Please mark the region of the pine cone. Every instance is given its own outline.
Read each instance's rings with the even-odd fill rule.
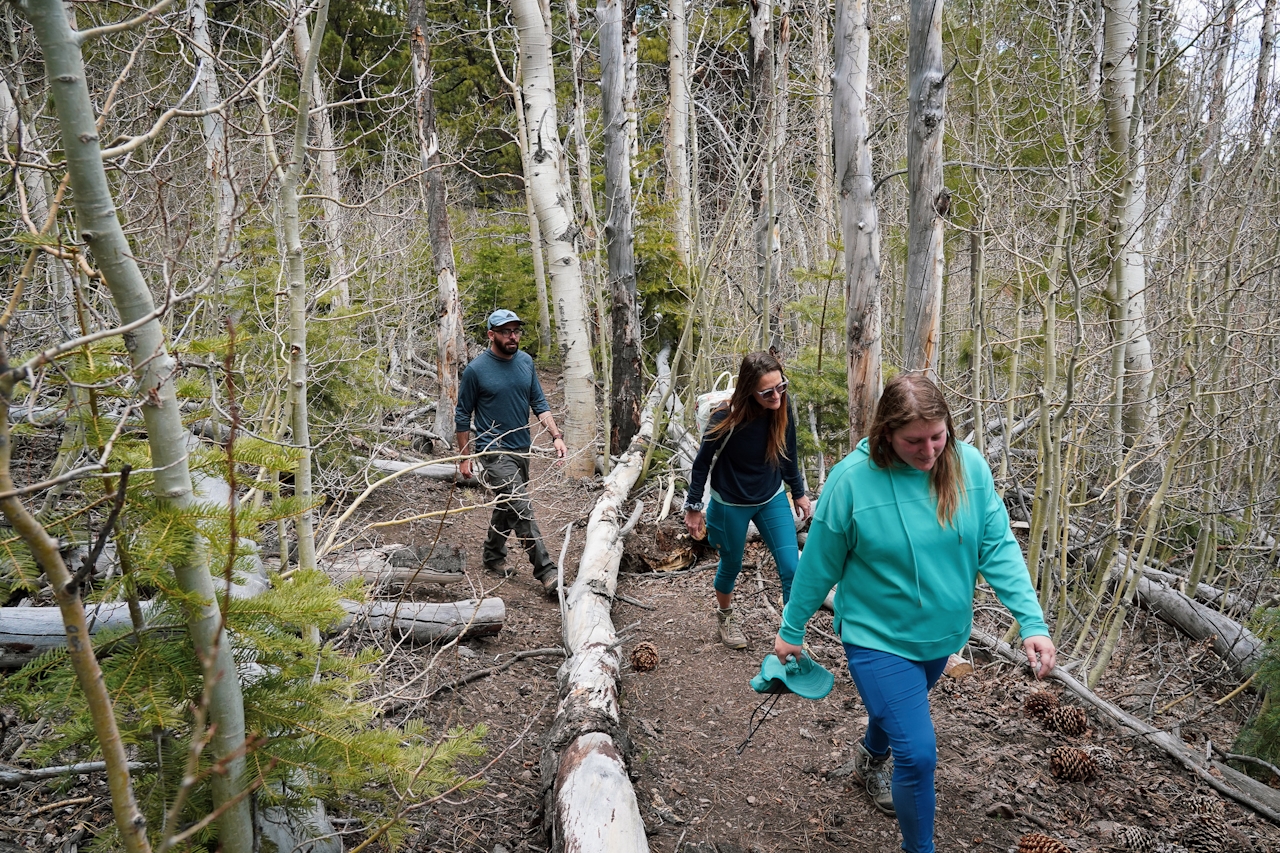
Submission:
[[[646,672],[654,670],[659,664],[660,659],[658,650],[654,644],[646,640],[637,644],[633,649],[630,656],[630,662],[633,670],[639,672]]]
[[[1106,773],[1111,773],[1115,771],[1117,767],[1117,763],[1115,758],[1111,752],[1105,748],[1100,746],[1087,746],[1082,749],[1090,755],[1098,766],[1100,771]]]
[[[1223,853],[1228,849],[1230,838],[1225,819],[1218,815],[1202,814],[1197,816],[1182,830],[1181,843],[1190,853]]]
[[[1021,836],[1015,853],[1070,853],[1069,848],[1063,843],[1051,837],[1036,833],[1032,833]]]
[[[1036,690],[1029,694],[1024,701],[1023,709],[1026,716],[1039,719],[1044,719],[1048,713],[1059,705],[1059,700],[1055,694],[1047,690]]]
[[[1095,778],[1099,773],[1099,768],[1096,762],[1087,752],[1073,747],[1058,747],[1052,751],[1050,758],[1050,771],[1053,776],[1072,782],[1083,782]]]
[[[1196,815],[1225,817],[1225,807],[1223,801],[1210,795],[1197,794],[1190,797],[1189,802],[1191,812]]]
[[[1152,853],[1155,849],[1159,840],[1157,835],[1149,830],[1140,827],[1130,826],[1121,826],[1116,832],[1116,845],[1123,850],[1135,851],[1135,853]]]
[[[1078,736],[1084,734],[1088,727],[1088,719],[1086,711],[1081,707],[1066,705],[1060,705],[1048,712],[1045,718],[1045,724],[1051,730],[1055,730],[1070,736]]]

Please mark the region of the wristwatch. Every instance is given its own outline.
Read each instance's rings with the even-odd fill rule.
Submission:
[[[703,512],[705,504],[701,501],[693,502],[686,500],[683,505],[683,510],[686,512]]]

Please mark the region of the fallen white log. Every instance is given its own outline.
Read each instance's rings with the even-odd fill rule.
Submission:
[[[378,602],[367,604],[346,600],[340,602],[349,615],[338,625],[338,630],[344,630],[360,621],[375,630],[392,630],[423,643],[442,640],[451,640],[457,637],[489,635],[499,633],[505,621],[505,605],[501,598],[475,599],[448,603]]]
[[[1204,755],[1189,749],[1178,735],[1155,728],[1099,697],[1058,665],[1047,677],[1061,683],[1080,699],[1093,707],[1102,717],[1118,727],[1130,730],[1154,746],[1158,747],[1220,793],[1255,811],[1275,823],[1280,824],[1280,791],[1275,791],[1225,764],[1215,761],[1206,762]],[[975,628],[971,630],[970,640],[1014,665],[1025,663],[1025,657],[1007,644]]]
[[[1212,637],[1215,652],[1237,674],[1246,675],[1252,672],[1260,662],[1263,642],[1238,622],[1214,609],[1191,599],[1159,580],[1153,580],[1145,566],[1139,566],[1137,556],[1120,552],[1109,567],[1112,579],[1124,577],[1123,566],[1127,557],[1130,561],[1130,571],[1141,571],[1143,576],[1138,579],[1137,601],[1165,621],[1197,641]]]
[[[499,633],[505,621],[505,605],[500,598],[487,598],[480,601],[469,600],[447,603],[363,603],[347,600],[340,601],[348,615],[339,625],[340,631],[360,620],[375,630],[392,629],[421,643],[452,639],[461,635],[475,636]],[[24,665],[47,651],[66,646],[66,636],[60,613],[57,607],[2,607],[0,611],[0,669],[14,669]],[[106,604],[86,604],[86,615],[91,635],[104,631],[131,627],[127,603],[117,602]],[[141,602],[144,622],[153,610],[153,601]],[[174,631],[184,630],[182,625],[174,624]]]
[[[623,505],[640,472],[653,429],[653,404],[644,411],[639,431],[604,483],[604,491],[591,512],[576,580],[565,597],[563,629],[570,656],[559,670],[560,699],[542,758],[544,820],[555,850],[579,853],[648,853],[648,844],[636,797],[617,741],[626,737],[619,728],[618,683],[620,664],[611,612],[624,540],[621,531],[626,520]]]
[[[376,587],[386,584],[413,586],[428,584],[448,585],[465,579],[466,553],[464,549],[439,548],[434,551],[430,549],[414,549],[397,545],[366,549],[325,557],[320,562],[320,567],[338,586],[359,578]]]
[[[1264,643],[1246,628],[1228,616],[1189,598],[1184,594],[1158,581],[1144,577],[1138,580],[1138,596],[1144,605],[1163,620],[1175,626],[1193,639],[1200,640],[1212,637],[1215,653],[1226,662],[1236,674],[1245,675],[1251,673],[1261,661]]]

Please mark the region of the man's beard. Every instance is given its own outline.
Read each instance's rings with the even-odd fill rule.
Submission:
[[[518,351],[519,347],[518,341],[514,339],[501,339],[499,342],[499,349],[508,356],[513,355]]]

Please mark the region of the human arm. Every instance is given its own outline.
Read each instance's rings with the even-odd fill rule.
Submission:
[[[472,372],[465,369],[459,385],[458,401],[455,407],[455,436],[459,455],[465,457],[458,463],[459,474],[465,479],[471,479],[473,475],[473,461],[469,456],[471,452],[471,421],[475,406],[477,388]]]
[[[538,421],[550,435],[553,441],[553,446],[556,451],[557,457],[562,459],[566,456],[567,448],[562,435],[556,424],[554,419],[549,410],[538,414]]]
[[[465,457],[459,461],[458,470],[463,479],[472,479],[473,475],[473,461],[470,457],[470,430],[456,432],[455,436],[459,455]]]
[[[792,646],[802,646],[807,622],[822,604],[828,593],[842,578],[851,553],[857,545],[857,524],[854,518],[851,483],[846,471],[837,469],[827,483],[813,519],[792,585],[789,601],[783,611],[778,639]]]
[[[1020,547],[1013,533],[1003,501],[996,490],[985,461],[975,453],[965,463],[981,465],[975,485],[980,494],[974,497],[984,500],[983,530],[979,545],[978,570],[990,585],[1001,602],[1018,621],[1024,648],[1036,678],[1043,678],[1056,663],[1056,652]]]
[[[783,476],[790,489],[794,505],[799,512],[802,523],[813,515],[812,503],[806,492],[803,472],[799,469],[796,430],[796,415],[793,407],[788,406],[788,421],[786,435],[786,457],[783,463]]]
[[[716,412],[711,417],[698,452],[691,466],[690,478],[684,506],[686,528],[695,539],[702,539],[705,535],[705,522],[704,495],[712,463],[721,444],[727,440],[727,435],[720,434],[713,437],[709,436],[713,426],[721,422],[728,413]]]

